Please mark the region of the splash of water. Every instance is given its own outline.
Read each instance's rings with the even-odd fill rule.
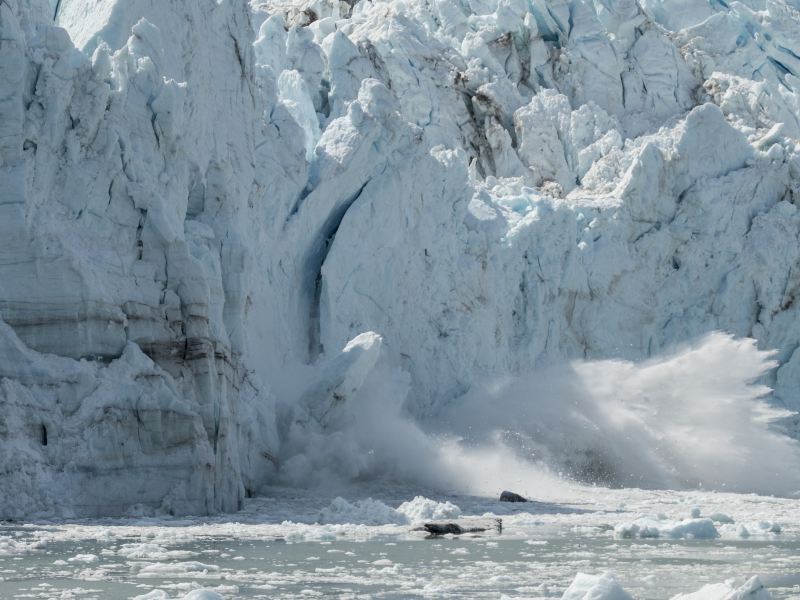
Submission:
[[[420,425],[402,410],[409,390],[408,376],[384,364],[375,369],[357,395],[339,407],[337,418],[326,426],[293,423],[285,428],[280,477],[296,486],[313,480],[321,485],[377,479],[452,492],[492,495],[507,487],[544,497],[562,492],[575,480],[613,486],[681,489],[702,487],[708,489],[790,495],[800,490],[800,444],[770,427],[781,414],[763,402],[770,389],[754,382],[775,365],[769,352],[759,351],[752,340],[738,340],[717,332],[694,344],[645,362],[603,361],[577,362],[512,378],[484,382],[455,402],[432,423]]]

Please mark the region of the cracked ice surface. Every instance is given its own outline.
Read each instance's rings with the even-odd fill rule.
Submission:
[[[420,419],[436,416],[486,377],[521,374],[569,359],[646,359],[714,330],[756,339],[761,349],[775,349],[778,366],[762,376],[777,406],[800,409],[800,321],[797,302],[800,250],[800,8],[793,0],[748,0],[740,2],[537,0],[368,1],[120,0],[7,0],[0,4],[0,396],[0,515],[153,512],[201,513],[233,509],[272,478],[289,426],[276,417],[275,400],[284,400],[286,374],[304,363],[340,364],[344,373],[324,372],[297,398],[348,399],[369,355],[338,352],[368,330],[380,334],[385,354],[407,374],[410,410]]]

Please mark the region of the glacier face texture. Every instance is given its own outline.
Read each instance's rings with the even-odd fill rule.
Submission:
[[[779,366],[767,377],[776,404],[800,410],[800,242],[800,4],[795,0],[740,1],[618,0],[301,0],[266,2],[238,0],[4,0],[0,10],[0,518],[33,514],[92,515],[161,511],[196,514],[232,509],[270,480],[282,440],[275,407],[288,368],[304,364],[329,364],[303,398],[331,394],[361,380],[378,352],[392,355],[410,377],[410,409],[420,418],[433,415],[483,377],[517,373],[568,359],[643,359],[715,329],[757,339],[760,348],[776,349]],[[370,330],[369,350],[356,355],[348,342]]]

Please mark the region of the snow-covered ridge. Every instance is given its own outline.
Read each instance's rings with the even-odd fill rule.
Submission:
[[[380,333],[383,347],[340,358],[341,379],[328,368],[303,396],[305,402],[354,393],[381,352],[410,375],[411,404],[418,416],[435,414],[482,379],[576,358],[638,360],[716,329],[756,339],[762,349],[776,349],[779,365],[764,381],[775,389],[775,402],[796,410],[800,382],[800,320],[797,307],[800,218],[800,6],[792,0],[736,2],[533,0],[251,2],[240,0],[5,0],[0,5],[0,335],[1,348],[0,517],[51,511],[95,514],[128,510],[198,512],[232,509],[270,478],[286,432],[273,406],[294,366],[330,360],[359,333]]]

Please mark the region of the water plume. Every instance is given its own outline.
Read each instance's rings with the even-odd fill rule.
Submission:
[[[505,487],[542,497],[563,492],[573,482],[641,488],[708,489],[792,496],[800,489],[800,444],[773,428],[772,421],[786,414],[770,407],[764,399],[771,390],[755,382],[775,365],[771,353],[758,350],[754,342],[714,332],[696,343],[639,363],[618,360],[578,361],[517,376],[484,381],[428,422],[418,423],[403,410],[409,389],[408,376],[381,360],[356,394],[337,407],[337,417],[325,425],[304,423],[285,428],[280,477],[297,486],[314,480],[319,485],[381,479],[396,483],[451,492],[494,495]]]

